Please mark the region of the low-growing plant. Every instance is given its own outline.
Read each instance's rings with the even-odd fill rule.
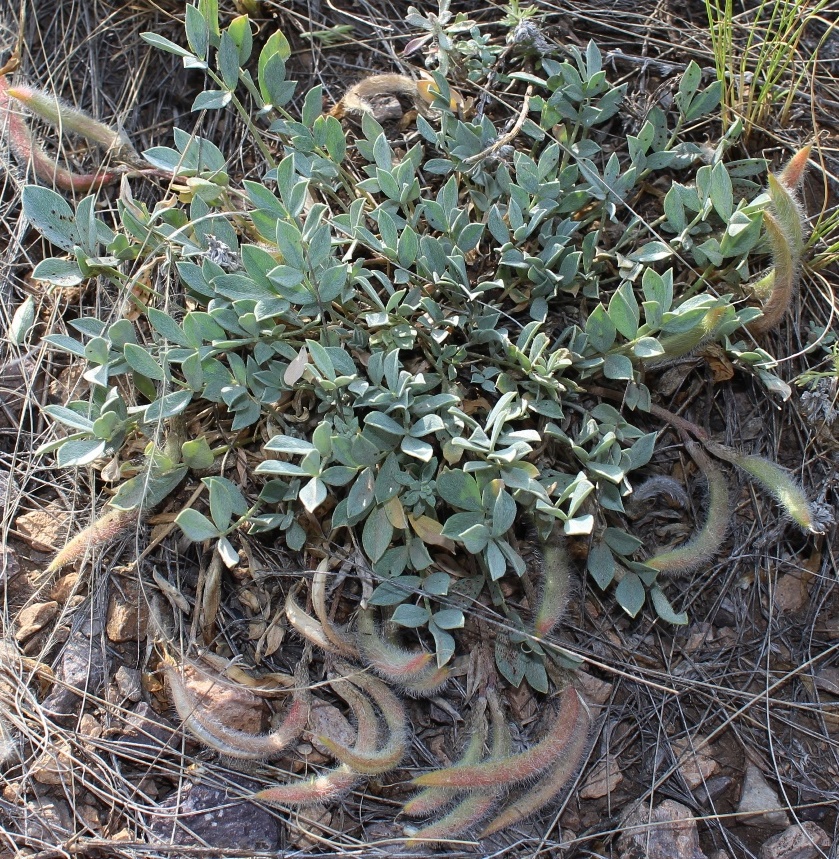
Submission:
[[[378,583],[369,600],[381,617],[365,616],[367,646],[391,647],[379,623],[429,632],[440,669],[452,658],[471,603],[484,588],[508,622],[496,645],[496,664],[508,681],[547,691],[546,650],[538,641],[557,623],[567,598],[567,559],[548,542],[548,583],[533,627],[505,602],[498,580],[527,571],[514,527],[528,518],[543,541],[559,533],[589,541],[588,570],[603,590],[620,578],[615,595],[633,617],[649,597],[666,621],[686,622],[671,606],[657,567],[637,559],[643,543],[625,530],[622,516],[634,473],[651,462],[658,436],[631,423],[654,408],[645,375],[715,342],[724,346],[736,366],[785,394],[789,389],[772,374],[773,360],[744,330],[763,314],[744,302],[757,258],[767,251],[764,222],[776,260],[765,303],[796,274],[801,250],[788,214],[778,213],[782,177],[761,194],[762,160],[723,161],[741,126],[735,123],[711,153],[686,138],[685,128],[720,109],[721,83],[703,87],[700,67],[690,62],[678,83],[671,112],[655,105],[634,134],[623,130],[619,113],[626,88],[610,84],[596,44],[558,56],[521,8],[512,19],[508,45],[495,44],[477,24],[461,17],[411,15],[436,46],[438,67],[413,131],[386,129],[367,111],[354,128],[325,113],[320,85],[295,101],[297,84],[286,77],[289,42],[275,32],[255,56],[251,24],[244,14],[221,28],[216,4],[201,0],[186,7],[187,48],[151,33],[146,41],[204,72],[213,84],[195,98],[194,111],[234,109],[244,121],[267,165],[262,181],[232,179],[224,153],[211,141],[175,128],[174,147],[156,146],[141,155],[176,190],[151,208],[135,199],[124,181],[117,202],[122,227],[115,232],[98,216],[93,195],[73,206],[48,187],[25,188],[25,214],[64,255],[40,262],[34,277],[62,287],[102,277],[142,311],[137,321],[73,320],[77,336],[50,334],[46,342],[86,362],[90,397],[45,410],[71,433],[45,446],[62,467],[90,465],[141,436],[149,440],[145,460],[108,503],[116,510],[146,511],[196,471],[209,492],[207,513],[187,506],[175,521],[196,542],[212,541],[228,567],[238,563],[237,534],[275,533],[295,552],[307,545],[317,518],[332,532],[354,532]],[[518,111],[508,126],[452,94],[491,77]],[[305,614],[291,592],[287,606],[290,622],[323,649],[339,653],[342,632]],[[247,448],[261,460],[244,483],[207,473],[230,448]],[[226,433],[224,446],[181,435],[184,418],[210,413]],[[645,192],[654,178],[677,173],[654,216]],[[456,551],[466,559],[463,577],[442,569],[438,559]],[[795,264],[783,268],[778,242],[796,249]],[[177,442],[162,448],[161,429]]]

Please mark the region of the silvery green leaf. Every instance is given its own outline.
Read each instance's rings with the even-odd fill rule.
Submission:
[[[646,592],[643,584],[636,573],[626,572],[615,590],[615,597],[618,603],[631,617],[635,617],[642,608],[646,598]]]
[[[26,297],[22,303],[17,307],[11,321],[8,332],[8,338],[16,345],[22,345],[34,325],[36,316],[36,308],[34,299],[31,295]]]
[[[650,591],[652,602],[658,616],[666,622],[675,625],[686,625],[688,621],[688,617],[686,612],[675,612],[671,604],[659,586],[653,586]]]
[[[432,615],[434,622],[442,629],[448,630],[462,628],[465,624],[465,618],[463,612],[459,609],[443,609],[436,612]]]
[[[75,213],[64,198],[50,189],[35,185],[24,186],[22,197],[25,216],[49,242],[69,252],[81,241],[75,221]]]
[[[70,287],[82,283],[85,279],[76,260],[66,260],[55,258],[47,258],[38,263],[32,273],[33,279],[47,282],[62,287]]]
[[[425,607],[404,603],[396,608],[391,618],[392,622],[404,627],[411,628],[415,628],[423,626],[427,623],[430,617],[430,613]]]
[[[180,527],[186,537],[193,542],[200,542],[220,536],[219,531],[207,517],[192,508],[188,508],[181,511],[177,516],[175,520],[176,524]]]

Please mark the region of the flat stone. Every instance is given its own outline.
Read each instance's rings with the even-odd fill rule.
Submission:
[[[677,760],[681,760],[679,770],[689,789],[693,791],[719,770],[719,763],[708,755],[704,738],[697,736],[690,740],[683,738],[672,742],[673,752]]]
[[[605,759],[596,765],[587,779],[580,792],[580,797],[584,799],[595,799],[605,796],[615,790],[618,785],[622,782],[623,778],[617,758],[609,754]]]
[[[214,718],[227,727],[250,733],[261,733],[265,708],[264,701],[245,687],[221,677],[202,670],[198,666],[188,664],[183,666],[184,684],[193,695],[197,696],[200,706],[207,708]]]
[[[331,757],[329,750],[318,741],[319,735],[328,738],[341,747],[348,748],[354,744],[356,737],[356,731],[336,706],[320,702],[311,708],[309,719],[312,735],[312,746],[323,754]]]
[[[60,606],[55,600],[42,603],[38,603],[27,606],[21,610],[16,619],[17,628],[15,634],[16,641],[24,641],[41,630],[57,615]]]
[[[810,821],[791,826],[783,832],[770,838],[760,848],[760,859],[817,859],[826,855],[826,851],[831,847],[831,840],[827,833],[816,824]]]
[[[17,819],[17,827],[24,840],[40,851],[47,845],[54,847],[63,844],[71,834],[73,825],[73,816],[69,804],[63,800],[43,797],[34,799],[24,805],[21,817]]]
[[[141,701],[134,708],[126,719],[125,727],[119,741],[124,744],[134,746],[147,753],[158,754],[162,748],[173,743],[177,735],[177,728],[155,711],[148,703]]]
[[[160,843],[176,845],[190,845],[227,850],[244,851],[247,856],[256,851],[275,851],[280,848],[282,839],[282,823],[275,815],[242,797],[258,790],[263,786],[240,776],[241,784],[237,787],[224,789],[200,783],[190,784],[161,804],[161,813],[152,817],[150,821],[151,835]]]
[[[112,586],[108,609],[106,631],[108,637],[112,642],[119,643],[129,641],[139,641],[145,638],[148,619],[148,607],[143,596],[140,592],[139,585],[136,579],[129,579],[120,577]]]
[[[42,509],[32,511],[19,515],[15,521],[15,527],[20,538],[36,551],[54,553],[59,551],[66,543],[69,529],[70,513],[55,502]]]
[[[37,758],[31,766],[30,772],[34,779],[41,784],[50,785],[59,785],[69,781],[73,767],[72,755],[69,745],[66,741],[59,740]]]
[[[672,800],[666,800],[650,811],[649,806],[641,805],[627,815],[620,826],[623,831],[617,844],[621,859],[706,859],[706,855],[700,850],[697,827],[690,809]]]
[[[64,575],[57,579],[50,591],[49,595],[51,599],[61,603],[67,602],[74,594],[77,589],[78,583],[80,578],[80,574],[75,572]]]
[[[19,574],[21,568],[14,548],[4,543],[0,542],[0,582],[7,581]]]
[[[801,572],[792,572],[779,577],[774,593],[774,604],[779,611],[793,613],[802,609],[806,604],[809,598],[807,583]]]
[[[782,807],[778,795],[768,783],[759,768],[748,762],[746,767],[740,799],[737,809],[738,820],[742,823],[752,826],[789,826],[789,819],[786,812]]]
[[[114,681],[118,691],[123,700],[128,700],[134,703],[141,701],[143,691],[141,681],[141,674],[138,670],[122,665],[117,670],[114,676]]]

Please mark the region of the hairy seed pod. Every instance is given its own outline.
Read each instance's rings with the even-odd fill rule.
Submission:
[[[532,778],[557,760],[572,739],[579,708],[583,706],[577,693],[573,688],[569,687],[562,693],[560,706],[545,736],[532,747],[521,753],[472,765],[457,765],[424,774],[412,780],[414,784],[422,786],[438,786],[480,790],[502,784],[509,785]]]
[[[256,760],[276,757],[283,752],[290,743],[299,737],[307,724],[310,706],[308,686],[308,671],[305,661],[301,662],[295,677],[296,683],[292,703],[279,727],[270,733],[254,734],[229,727],[215,717],[188,688],[179,669],[172,662],[165,661],[162,666],[168,682],[173,704],[184,725],[201,741],[223,754],[237,759]]]
[[[591,718],[586,706],[580,706],[571,739],[560,758],[542,774],[533,786],[503,808],[500,813],[481,831],[481,838],[502,831],[535,813],[556,799],[567,787],[569,782],[577,771],[589,745],[589,734],[591,726]]]
[[[744,471],[776,499],[786,512],[803,530],[818,533],[809,500],[801,487],[786,470],[767,459],[756,455],[742,456],[738,455],[730,459],[736,466]]]
[[[6,77],[0,74],[0,127],[4,126],[2,114],[6,114],[5,127],[10,146],[16,157],[24,164],[31,164],[34,172],[38,179],[63,190],[84,193],[102,185],[118,181],[122,174],[117,171],[101,171],[91,174],[77,174],[58,164],[34,138],[22,115],[12,108],[9,94],[10,90]]]
[[[344,677],[369,695],[382,713],[388,732],[387,741],[383,747],[371,753],[365,753],[341,747],[330,738],[321,736],[317,738],[319,743],[327,748],[334,757],[357,772],[370,775],[380,774],[395,768],[402,760],[407,749],[408,725],[407,717],[402,703],[384,682],[363,671],[343,663],[336,663],[336,668]]]
[[[761,308],[762,315],[747,325],[749,332],[755,335],[760,335],[775,328],[786,314],[796,289],[799,274],[800,256],[793,252],[791,241],[776,218],[770,212],[764,212],[764,222],[772,250],[773,266],[770,276],[760,281],[762,290],[767,293]]]
[[[479,762],[482,756],[488,730],[486,715],[486,698],[481,698],[476,702],[471,715],[469,726],[469,741],[457,764],[471,764]],[[403,806],[402,812],[410,816],[419,817],[427,816],[449,805],[458,791],[452,788],[430,787],[420,791]]]
[[[320,803],[337,798],[352,788],[359,780],[360,775],[344,763],[328,772],[305,779],[298,780],[261,791],[254,798],[272,804],[305,806]],[[334,690],[349,703],[356,720],[357,734],[354,749],[358,753],[370,755],[376,751],[378,736],[378,721],[372,706],[366,696],[348,683],[343,682],[332,684]]]
[[[543,637],[549,634],[561,620],[567,605],[571,581],[571,573],[570,562],[563,537],[555,527],[542,547],[542,580],[541,591],[534,618],[534,631],[537,636]]]
[[[129,510],[112,509],[108,510],[69,541],[65,547],[55,556],[46,569],[46,573],[50,574],[73,562],[80,560],[93,548],[107,545],[138,522],[139,514],[137,509]]]
[[[24,104],[30,110],[58,129],[78,134],[90,142],[96,143],[107,149],[119,152],[128,151],[136,157],[137,155],[126,136],[110,126],[95,119],[84,111],[74,107],[56,96],[26,85],[20,85],[9,88],[8,94]]]
[[[799,151],[779,174],[768,176],[768,191],[772,204],[773,212],[764,212],[764,222],[772,254],[772,270],[753,285],[751,290],[762,302],[762,316],[750,323],[747,328],[752,335],[760,335],[775,328],[787,312],[799,280],[802,254],[805,248],[806,218],[797,190],[805,171],[811,147],[807,146]]]
[[[730,495],[726,476],[694,442],[687,442],[686,446],[692,457],[702,471],[708,483],[708,508],[705,522],[702,527],[690,540],[674,549],[663,551],[644,562],[660,572],[672,575],[681,575],[712,559],[716,555],[726,536],[731,519]]]
[[[347,633],[335,627],[326,608],[326,570],[319,567],[314,574],[311,587],[312,604],[325,636],[331,643],[335,651],[345,657],[358,658],[358,651]]]
[[[422,697],[434,694],[442,688],[448,678],[448,671],[447,667],[439,668],[433,662],[434,658],[433,654],[420,650],[410,651],[385,638],[377,624],[372,610],[368,608],[359,611],[356,623],[358,647],[364,659],[380,675],[390,682],[397,685],[410,694]]]

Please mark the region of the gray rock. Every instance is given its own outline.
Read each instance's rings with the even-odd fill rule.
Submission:
[[[621,859],[708,859],[699,847],[698,831],[691,811],[686,807],[672,800],[666,800],[650,811],[649,806],[642,805],[630,812],[624,819],[621,826],[623,833],[617,841]]]
[[[24,805],[22,813],[16,822],[24,843],[36,849],[53,848],[64,843],[72,833],[73,816],[68,803],[63,800],[45,797],[37,797]]]
[[[808,821],[798,825],[791,826],[783,832],[768,839],[760,848],[760,859],[815,859],[824,855],[831,845],[831,840],[827,833],[816,824]]]
[[[140,702],[133,709],[126,719],[126,725],[119,739],[121,745],[130,746],[140,752],[156,755],[166,746],[174,744],[177,736],[177,729],[167,720],[159,714],[147,702]]]
[[[781,804],[778,795],[765,779],[760,769],[748,762],[745,772],[740,801],[737,808],[738,820],[746,825],[757,826],[789,826],[789,819]]]
[[[143,691],[141,681],[141,675],[138,670],[129,668],[126,666],[120,666],[117,670],[114,677],[114,681],[119,692],[123,700],[128,700],[135,703],[141,700]]]
[[[105,670],[104,653],[86,625],[75,629],[66,642],[57,674],[62,683],[56,685],[43,702],[43,706],[51,715],[77,717],[81,709],[79,698],[88,695],[97,696],[101,692],[104,680]]]
[[[280,848],[282,841],[282,825],[279,819],[256,804],[240,797],[259,789],[258,784],[242,778],[240,786],[226,789],[201,783],[193,784],[161,804],[161,809],[167,809],[171,813],[156,815],[151,822],[151,831],[155,839],[166,844],[208,846],[219,849],[247,851],[248,856],[254,851],[274,851]]]

